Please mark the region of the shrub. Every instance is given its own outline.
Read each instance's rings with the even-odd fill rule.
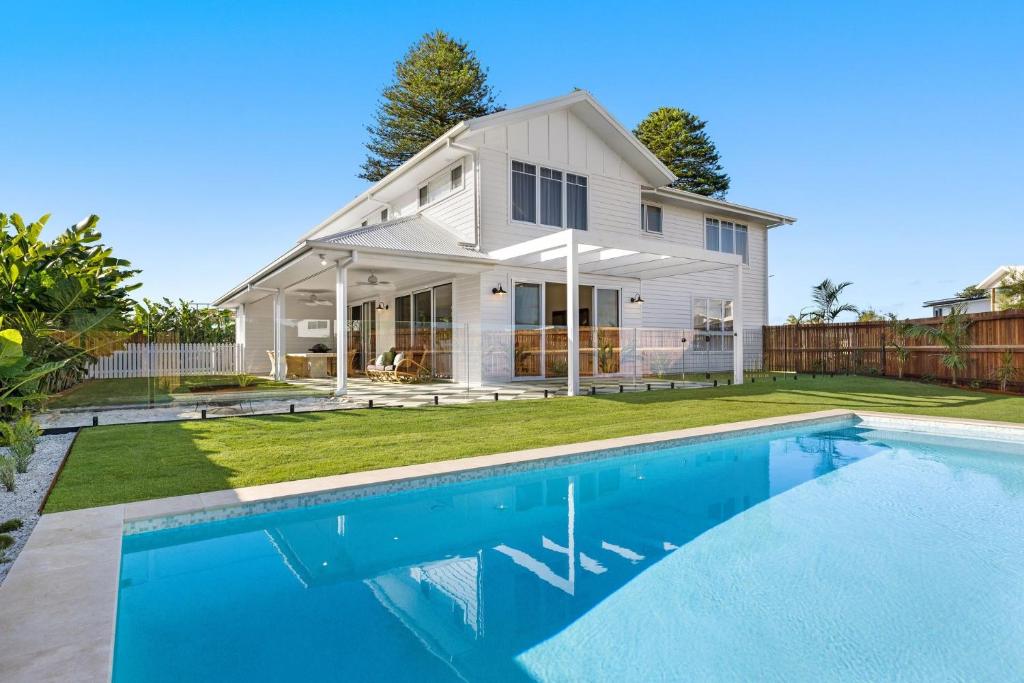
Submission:
[[[6,550],[14,544],[14,538],[10,535],[3,532],[0,536],[0,564],[8,561],[5,554]]]
[[[16,486],[15,475],[15,467],[14,458],[7,456],[0,456],[0,483],[8,492],[13,492]]]
[[[20,473],[27,472],[40,432],[39,427],[28,413],[23,413],[18,419],[0,425],[0,430],[13,456],[16,471]]]
[[[14,518],[1,523],[0,524],[0,533],[8,533],[22,528],[23,524],[22,519]]]
[[[1000,364],[996,369],[994,373],[994,379],[998,382],[1001,391],[1006,391],[1010,382],[1015,380],[1019,373],[1014,364],[1014,352],[1008,349],[1001,354],[1000,360]]]
[[[235,375],[235,380],[239,387],[243,388],[251,386],[256,383],[257,379],[256,377],[250,374],[244,373],[239,373]]]

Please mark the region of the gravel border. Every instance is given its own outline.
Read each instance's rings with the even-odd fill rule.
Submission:
[[[0,522],[15,518],[21,519],[23,524],[22,528],[11,533],[15,540],[15,544],[4,552],[5,561],[0,563],[0,583],[2,583],[18,554],[30,535],[39,518],[38,510],[60,465],[74,440],[75,433],[41,436],[27,472],[23,474],[16,474],[16,488],[14,492],[8,492],[0,486]],[[0,448],[0,453],[7,454],[8,448]]]

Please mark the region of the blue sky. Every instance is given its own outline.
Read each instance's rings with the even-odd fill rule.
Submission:
[[[144,271],[144,294],[208,301],[276,254],[366,186],[356,176],[378,92],[390,79],[393,63],[420,34],[439,27],[470,43],[489,70],[501,102],[510,107],[585,87],[629,127],[658,105],[682,106],[705,118],[732,180],[731,200],[799,217],[798,224],[771,232],[771,317],[775,322],[807,305],[810,287],[824,277],[855,282],[848,294],[852,303],[914,316],[925,298],[941,297],[985,276],[999,264],[1024,262],[1024,40],[1024,3],[669,3],[662,18],[632,3],[501,4],[361,3],[250,2],[61,2],[0,4],[0,24],[5,27],[0,69],[4,105],[0,109],[0,210],[31,217],[50,212],[54,229],[99,213],[106,242]]]

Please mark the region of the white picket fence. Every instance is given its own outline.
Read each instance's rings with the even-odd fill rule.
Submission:
[[[126,344],[124,348],[109,355],[98,358],[88,369],[88,377],[92,379],[103,379],[225,374],[238,373],[242,365],[242,345],[237,344],[169,343]]]

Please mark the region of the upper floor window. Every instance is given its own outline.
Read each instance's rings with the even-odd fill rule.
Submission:
[[[587,229],[587,177],[517,161],[513,161],[511,168],[511,220],[540,224],[553,227]]]
[[[706,223],[705,249],[741,255],[744,263],[749,263],[748,232],[748,226],[706,216]]]
[[[512,161],[512,216],[513,220],[529,222],[536,222],[537,208],[537,174],[535,165]]]
[[[368,224],[368,220],[363,220],[361,223],[360,227],[366,227]]]
[[[567,214],[567,227],[574,229],[587,230],[587,177],[569,173],[566,178]]]
[[[450,191],[456,191],[462,187],[463,175],[463,169],[461,165],[459,165],[452,168],[450,172]]]
[[[556,227],[562,227],[562,210],[563,176],[562,172],[546,168],[540,168],[540,224]]]
[[[662,207],[653,205],[642,204],[641,209],[641,226],[643,231],[650,233],[659,235],[663,234],[662,221]]]
[[[421,207],[426,206],[429,202],[429,185],[424,185],[419,188],[418,195],[418,205]]]

